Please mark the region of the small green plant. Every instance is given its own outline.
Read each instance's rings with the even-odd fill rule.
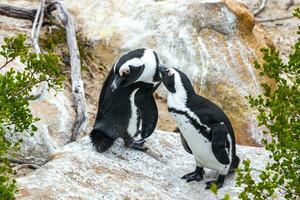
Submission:
[[[54,28],[50,31],[52,32],[45,32],[42,36],[39,41],[41,48],[51,52],[55,51],[58,46],[67,43],[66,36],[65,38],[66,33],[65,29],[61,28]]]
[[[240,193],[239,198],[244,199],[253,199],[258,200],[273,199],[280,196],[286,199],[298,199],[300,195],[300,104],[300,37],[293,47],[293,51],[289,56],[289,61],[285,64],[280,57],[279,52],[273,49],[262,49],[264,64],[255,63],[255,67],[261,70],[260,75],[268,78],[274,80],[277,84],[276,88],[272,88],[270,84],[266,83],[261,84],[265,92],[256,98],[250,96],[248,99],[252,107],[254,107],[258,110],[258,114],[257,118],[260,126],[267,127],[265,133],[271,136],[270,140],[263,139],[262,142],[270,153],[270,157],[271,161],[267,163],[265,170],[257,170],[252,167],[249,160],[243,161],[243,167],[237,170],[237,186],[245,186],[243,191]],[[259,175],[260,181],[253,180],[252,174],[255,169]],[[294,15],[300,19],[300,8],[295,10]],[[298,27],[298,35],[300,36],[300,27]]]
[[[68,49],[66,37],[65,38],[66,33],[65,29],[58,27],[60,28],[53,28],[50,33],[49,31],[44,33],[41,37],[39,41],[41,48],[46,50],[50,52],[56,52],[60,57],[64,59],[65,64],[64,68],[69,65]],[[94,52],[91,47],[92,45],[91,43],[81,31],[77,31],[76,34],[77,43],[79,51],[81,62],[81,69],[84,71],[88,71],[92,77],[93,79],[94,74],[93,70],[94,71],[98,69],[102,72],[106,71],[106,69],[103,69],[99,63],[97,64],[96,65],[95,60],[97,60],[93,54]]]
[[[5,63],[1,64],[0,71],[0,197],[7,200],[14,199],[14,195],[17,191],[15,180],[11,179],[10,176],[14,171],[10,168],[10,163],[8,157],[14,155],[21,141],[13,142],[9,141],[5,135],[9,133],[12,134],[20,134],[26,130],[30,131],[33,134],[38,128],[32,124],[40,119],[33,116],[29,108],[29,101],[33,98],[30,93],[34,86],[44,81],[48,83],[48,88],[59,89],[62,85],[63,78],[60,69],[57,67],[59,62],[59,57],[52,53],[39,54],[31,53],[29,45],[25,44],[26,36],[20,34],[15,37],[8,37],[4,39],[4,43],[0,49],[0,55],[5,58]],[[24,65],[24,69],[18,71],[13,67],[4,72],[4,69],[16,59],[19,59]]]
[[[214,195],[216,200],[219,198],[217,196],[218,192],[218,188],[216,184],[212,184],[210,188],[210,190]],[[229,194],[225,194],[223,198],[220,200],[230,200],[230,198]]]

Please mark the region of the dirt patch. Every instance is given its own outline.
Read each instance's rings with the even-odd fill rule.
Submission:
[[[177,126],[174,120],[171,115],[170,115],[168,111],[167,104],[166,100],[161,98],[157,96],[156,97],[156,101],[158,108],[159,113],[159,117],[158,122],[156,128],[161,130],[168,131],[174,131],[177,127]]]

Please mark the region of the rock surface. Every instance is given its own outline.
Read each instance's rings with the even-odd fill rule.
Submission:
[[[259,49],[264,46],[273,46],[261,26],[256,26],[254,18],[246,7],[242,3],[226,0],[221,1],[215,0],[195,0],[191,1],[173,0],[157,1],[147,0],[143,1],[133,0],[129,1],[105,0],[94,0],[78,1],[66,0],[63,1],[75,18],[78,27],[82,35],[92,42],[93,54],[100,64],[110,68],[111,64],[123,53],[136,48],[147,47],[155,49],[160,56],[163,64],[179,68],[186,72],[191,78],[197,91],[215,102],[228,114],[233,124],[239,144],[246,144],[255,145],[256,141],[260,141],[261,134],[257,127],[255,116],[244,97],[250,94],[257,95],[261,90],[259,85],[261,81],[252,65],[254,58],[260,58]],[[104,77],[97,74],[94,81],[83,73],[84,81],[87,92],[88,108],[91,119],[89,125],[90,129],[97,109],[98,98]],[[159,100],[160,116],[158,127],[170,131],[177,127],[167,113],[165,102]],[[30,22],[2,17],[4,22],[2,25],[6,28],[14,31],[16,29],[29,31]],[[37,6],[37,2],[25,0],[3,0],[3,3],[13,4],[19,6],[32,8]],[[165,96],[164,86],[160,86],[160,95]]]
[[[262,23],[265,28],[279,50],[282,57],[286,59],[292,50],[291,45],[295,43],[298,38],[297,31],[300,24],[299,19],[295,17],[283,20],[278,20],[267,22]],[[268,19],[273,19],[292,16],[294,9],[300,6],[300,0],[273,0],[267,2],[265,9],[256,17],[257,20]],[[250,10],[254,10],[257,9],[260,2],[260,0],[241,0],[246,3]]]
[[[63,90],[56,92],[52,90],[49,91],[45,90],[42,96],[36,100],[30,102],[30,106],[33,116],[41,119],[35,124],[39,130],[30,138],[30,131],[18,134],[14,134],[11,136],[9,132],[6,135],[10,140],[15,141],[22,138],[23,142],[20,147],[20,150],[17,155],[17,158],[21,160],[33,162],[39,164],[43,164],[47,160],[49,155],[56,149],[61,147],[71,140],[71,132],[73,125],[75,113],[72,107],[72,98],[67,91]],[[0,44],[1,45],[4,37],[11,36],[19,32],[19,29],[11,30],[6,29],[8,26],[1,26],[0,22]],[[18,59],[2,69],[0,73],[4,73],[12,67],[17,70],[23,70],[24,66]],[[4,58],[0,56],[0,65],[5,62]],[[8,19],[0,16],[0,21],[4,21]],[[7,32],[3,31],[7,30]]]
[[[180,177],[185,174],[194,170],[195,166],[193,156],[185,152],[181,144],[179,134],[168,132],[156,131],[148,140],[145,145],[149,148],[146,153],[133,150],[124,147],[122,141],[117,141],[107,152],[100,154],[93,148],[88,137],[83,138],[74,143],[69,144],[57,151],[52,156],[52,160],[39,169],[25,177],[18,178],[17,181],[20,193],[17,199],[83,199],[87,200],[98,199],[185,199],[189,200],[194,199],[215,199],[211,192],[204,189],[206,181],[217,178],[216,172],[207,170],[204,180],[200,182],[185,183]],[[261,169],[268,158],[266,151],[261,148],[241,146],[237,146],[237,152],[241,159],[250,159],[252,163],[257,169]],[[219,190],[219,197],[223,197],[226,193],[230,194],[231,199],[237,199],[237,193],[241,188],[235,188],[235,175],[232,174],[226,179],[224,187]]]
[[[41,164],[48,160],[50,154],[70,141],[74,118],[74,113],[71,102],[64,93],[63,91],[57,92],[51,90],[50,92],[45,92],[42,97],[37,100],[31,102],[30,105],[32,112],[34,116],[39,118],[40,120],[35,123],[38,129],[33,136],[30,136],[30,131],[26,131],[23,133],[14,134],[11,136],[8,132],[6,135],[10,140],[15,141],[19,139],[23,140],[20,147],[20,151],[18,152],[16,157],[24,161],[29,161],[34,163]]]
[[[148,0],[144,1],[133,0],[129,1],[109,0],[92,0],[80,1],[64,0],[65,4],[72,14],[76,17],[78,26],[86,37],[93,42],[94,53],[103,64],[109,68],[114,61],[123,53],[136,48],[147,47],[155,49],[158,53],[162,63],[169,67],[178,67],[188,74],[193,81],[195,87],[199,93],[211,99],[223,108],[231,119],[237,134],[237,141],[241,144],[249,144],[251,139],[244,139],[243,135],[251,135],[259,141],[261,135],[255,122],[255,116],[250,109],[245,96],[250,95],[256,95],[260,93],[260,80],[256,71],[252,66],[255,58],[260,58],[259,49],[264,46],[273,45],[262,28],[255,25],[255,20],[251,13],[243,4],[231,1],[200,1],[185,1],[177,0],[155,1]],[[160,94],[164,96],[164,90],[161,86]]]
[[[222,107],[230,116],[237,134],[238,143],[251,145],[251,141],[243,140],[244,135],[251,134],[256,137],[260,135],[254,122],[254,117],[243,96],[250,94],[254,95],[260,92],[259,84],[260,80],[252,66],[253,60],[260,57],[259,49],[264,46],[273,46],[262,26],[256,23],[253,17],[243,4],[226,0],[221,1],[215,0],[170,0],[158,1],[146,0],[142,1],[134,0],[87,0],[83,1],[63,0],[75,18],[78,27],[89,40],[93,42],[94,53],[100,63],[108,67],[123,53],[135,48],[148,47],[155,49],[160,55],[162,61],[165,65],[178,67],[185,71],[192,78],[199,93],[212,99]],[[122,141],[118,141],[107,153],[99,154],[92,148],[88,136],[61,148],[69,139],[74,114],[70,92],[64,90],[55,96],[52,92],[40,99],[31,103],[32,111],[42,120],[38,122],[39,132],[32,138],[26,138],[19,155],[20,158],[39,163],[43,163],[50,155],[52,160],[40,169],[17,180],[20,191],[18,199],[202,199],[215,199],[211,192],[204,190],[204,182],[216,177],[216,173],[208,170],[204,181],[197,183],[185,183],[180,177],[194,169],[195,165],[192,156],[186,153],[180,143],[179,134],[156,131],[146,144],[150,148],[147,153],[138,152],[124,147]],[[287,56],[290,51],[289,45],[296,39],[295,32],[299,23],[295,18],[285,21],[264,23],[278,47],[283,51],[282,55]],[[18,33],[30,34],[31,22],[0,16],[0,39]],[[260,148],[238,146],[237,151],[241,159],[250,159],[257,169],[261,169],[268,158],[266,151]],[[88,94],[90,112],[95,114],[102,81],[105,77],[101,75],[95,80],[84,79],[86,86],[94,88]],[[269,18],[289,15],[283,12],[289,0],[276,0],[268,2],[266,9],[258,18]],[[230,175],[226,180],[224,188],[219,191],[218,199],[228,192],[232,199],[237,199],[237,193],[242,189],[234,187],[234,175]],[[36,8],[38,1],[24,0],[4,0],[0,2],[28,8]],[[260,1],[241,0],[253,10]],[[166,111],[160,115],[163,124],[168,115]],[[167,107],[160,98],[161,103],[160,111]],[[299,0],[294,0],[296,6],[300,4]],[[161,88],[160,95],[164,96],[164,92]]]

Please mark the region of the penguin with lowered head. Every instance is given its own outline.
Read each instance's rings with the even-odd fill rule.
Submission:
[[[90,134],[91,141],[98,152],[103,152],[110,148],[115,140],[120,137],[124,139],[126,146],[138,150],[143,151],[147,149],[143,146],[146,138],[150,136],[154,130],[158,119],[158,110],[154,99],[153,94],[160,84],[161,78],[159,72],[158,72],[159,60],[156,52],[150,49],[137,49],[120,57],[109,73],[104,83],[99,97],[98,110],[94,126]],[[134,138],[140,134],[142,139],[136,141]]]
[[[159,70],[162,76],[162,81],[168,91],[168,95],[167,100],[168,110],[174,118],[178,125],[181,133],[181,140],[185,150],[189,153],[193,155],[196,163],[196,167],[195,171],[187,174],[182,177],[182,179],[186,179],[187,182],[194,181],[200,181],[203,179],[204,167],[215,170],[219,173],[217,180],[206,182],[206,189],[210,188],[212,184],[216,184],[218,188],[222,187],[227,174],[234,171],[238,167],[240,159],[236,154],[236,148],[234,132],[231,123],[226,115],[216,104],[205,98],[196,94],[188,77],[180,70],[173,68],[168,68],[160,66]]]

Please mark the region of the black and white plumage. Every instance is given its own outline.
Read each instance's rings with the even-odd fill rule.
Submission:
[[[219,175],[218,180],[207,182],[206,189],[210,188],[211,184],[214,183],[220,188],[224,184],[225,175],[237,168],[239,163],[239,159],[236,154],[235,139],[234,132],[230,122],[226,115],[217,105],[205,98],[196,94],[190,81],[186,75],[178,69],[161,67],[159,69],[162,76],[162,81],[168,91],[168,99],[167,97],[168,110],[175,119],[180,129],[182,143],[186,151],[194,155],[195,161],[197,166],[195,171],[184,176],[182,178],[188,181],[199,181],[203,179],[204,167],[218,171]]]
[[[155,128],[158,117],[158,110],[153,95],[160,83],[160,75],[158,71],[159,60],[157,55],[152,49],[138,49],[121,56],[109,73],[103,85],[99,99],[97,117],[93,129],[90,135],[93,144],[99,152],[104,152],[113,144],[114,140],[120,137],[124,139],[126,146],[139,150],[146,150],[143,146],[145,139],[151,135]],[[133,138],[139,134],[141,134],[141,140],[135,141]]]

